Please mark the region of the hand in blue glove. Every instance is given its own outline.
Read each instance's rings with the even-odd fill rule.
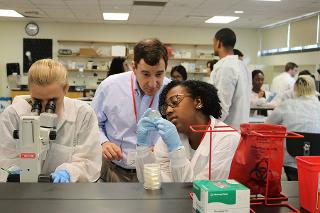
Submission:
[[[53,183],[69,183],[70,181],[70,177],[69,173],[65,170],[58,170],[51,174],[53,181]]]
[[[155,118],[152,118],[148,117],[149,113],[153,110],[149,108],[146,111],[143,115],[141,119],[139,121],[137,127],[137,145],[139,146],[143,146],[148,147],[151,145],[149,140],[148,142],[147,140],[148,132],[153,130],[157,130],[155,125],[154,122]]]
[[[156,119],[155,123],[159,131],[159,133],[166,145],[167,145],[169,152],[175,151],[176,150],[182,145],[180,139],[179,135],[176,128],[174,124],[169,121],[165,119],[162,118],[157,120]]]

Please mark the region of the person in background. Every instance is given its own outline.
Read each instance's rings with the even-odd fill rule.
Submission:
[[[176,65],[178,66],[174,66],[171,70],[171,74],[170,72],[171,78],[173,80],[183,81],[187,80],[187,72],[184,66],[180,65]]]
[[[165,119],[161,117],[152,117],[148,116],[150,110],[139,120],[137,133],[138,137],[137,146],[137,174],[140,181],[143,182],[143,172],[144,164],[157,162],[160,163],[162,182],[191,182],[194,180],[209,178],[210,137],[211,133],[198,133],[194,132],[190,129],[190,125],[209,125],[214,129],[215,126],[225,126],[225,124],[218,119],[221,115],[221,107],[216,88],[212,85],[202,81],[187,80],[189,81],[173,81],[166,86],[160,96],[159,107],[161,114]],[[239,142],[240,136],[238,132],[214,132],[212,135],[212,162],[211,164],[212,180],[228,179],[231,163]],[[161,136],[155,146],[146,139],[147,134],[151,131],[158,131]],[[218,130],[231,129],[227,127]]]
[[[126,72],[108,77],[98,87],[96,93],[93,99],[92,106],[97,115],[100,132],[100,142],[103,152],[103,164],[101,174],[101,179],[108,182],[136,182],[137,180],[134,159],[136,152],[136,144],[137,138],[136,133],[137,127],[137,123],[147,108],[158,109],[158,105],[159,95],[163,88],[170,80],[164,76],[168,63],[168,53],[166,48],[163,43],[156,39],[146,39],[137,43],[134,48],[133,71]],[[159,136],[156,132],[155,134],[149,134],[148,141],[155,143]]]
[[[247,69],[243,61],[239,60],[237,55],[234,55],[233,50],[236,40],[236,35],[230,28],[223,28],[215,34],[213,45],[215,54],[220,57],[220,60],[215,64],[211,80],[213,84],[218,90],[219,97],[221,101],[222,113],[221,120],[239,130],[241,123],[245,123],[249,122],[250,102],[250,97],[252,85],[252,80],[251,73]]]
[[[109,71],[107,75],[107,77],[112,75],[121,73],[129,71],[129,67],[126,61],[126,58],[124,57],[114,57],[112,60]]]
[[[54,183],[81,182],[93,182],[98,180],[101,167],[101,147],[99,144],[99,132],[97,119],[94,112],[88,104],[78,100],[65,97],[69,88],[68,83],[68,73],[65,67],[60,63],[51,59],[43,59],[33,63],[28,72],[28,84],[31,96],[26,99],[19,96],[15,98],[12,105],[8,106],[0,116],[0,167],[10,171],[13,169],[20,171],[19,164],[19,152],[17,143],[12,134],[14,130],[19,129],[20,116],[31,114],[31,105],[36,101],[40,101],[42,106],[41,112],[44,112],[46,104],[50,101],[54,101],[56,105],[55,113],[58,115],[58,119],[56,131],[56,140],[50,142],[50,146],[42,168],[42,174],[51,174]]]
[[[207,71],[209,75],[210,75],[213,70],[214,65],[219,61],[216,59],[213,60],[211,60],[207,61]]]
[[[286,100],[276,107],[269,117],[267,118],[266,123],[278,124],[283,125],[287,127],[287,131],[291,131],[311,133],[320,133],[320,102],[316,97],[315,82],[313,78],[307,75],[300,75],[294,85],[294,98]],[[288,178],[288,180],[298,180],[297,175],[297,167],[295,159],[291,156],[285,150],[284,168]]]
[[[252,72],[252,85],[251,100],[250,104],[251,108],[256,107],[274,107],[272,100],[274,97],[276,95],[268,91],[262,89],[262,88],[264,81],[264,73],[260,70],[255,70],[253,71]],[[258,114],[267,115],[266,112],[267,111],[260,112],[260,110],[259,109]]]
[[[214,59],[212,60],[207,61],[206,65],[207,63],[206,71],[207,69],[207,71],[206,75],[202,78],[202,81],[209,83],[211,83],[212,85],[211,78],[212,73],[214,65],[215,64],[219,61],[216,59]]]
[[[282,102],[286,100],[294,98],[294,90],[293,88],[291,89],[286,91],[281,95],[277,95],[274,101],[275,105],[279,105]],[[304,71],[299,72],[298,76],[304,75],[308,75],[312,77],[315,81],[315,77],[310,71],[306,70],[302,70]],[[319,94],[316,90],[316,97],[319,97]]]
[[[275,93],[279,96],[280,96],[287,91],[292,89],[295,82],[295,78],[294,78],[298,71],[298,65],[292,62],[288,62],[285,66],[285,71],[277,76],[272,80],[272,82],[270,90]]]
[[[236,49],[233,49],[234,56],[235,55],[237,55],[239,59],[239,60],[243,60],[244,55],[243,54],[240,50]]]

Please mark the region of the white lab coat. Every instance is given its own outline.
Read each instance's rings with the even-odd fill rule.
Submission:
[[[265,96],[267,97],[260,97],[259,99],[259,94],[253,91],[251,93],[251,97],[250,106],[253,107],[268,107],[273,105],[269,103],[271,102],[266,101],[269,99],[269,98],[271,94],[270,92],[265,90]]]
[[[64,97],[64,110],[61,116],[58,120],[57,129],[57,135],[56,140],[50,143],[50,149],[48,150],[47,157],[43,165],[42,170],[42,174],[49,174],[57,170],[67,170],[70,175],[71,182],[94,182],[99,178],[102,160],[101,153],[102,153],[101,146],[99,142],[99,132],[96,115],[89,105],[81,101]],[[20,116],[29,114],[32,106],[24,99],[18,96],[14,99],[13,104],[6,108],[4,112],[0,116],[0,167],[7,169],[19,166],[18,150],[17,147],[18,140],[13,139],[12,132],[19,127]]]
[[[180,135],[182,146],[180,149],[169,153],[166,145],[160,137],[154,148],[154,153],[149,149],[138,149],[136,160],[137,175],[139,180],[143,183],[143,168],[144,164],[157,162],[160,163],[162,182],[189,182],[200,179],[208,179],[209,175],[209,161],[210,133],[206,133],[202,141],[197,150],[193,150],[190,146],[188,139],[185,135],[181,134]],[[240,139],[240,136],[238,132],[216,132],[212,134],[212,159],[211,163],[212,179],[215,180],[228,178],[232,160]],[[218,126],[225,125],[224,123],[211,117],[211,126]]]
[[[267,117],[266,123],[278,124],[282,125],[287,126],[287,131],[291,131],[313,133],[320,133],[320,103],[317,97],[298,97],[300,98],[289,99],[283,102],[277,107],[274,110],[268,118]],[[297,168],[295,159],[291,156],[290,156],[286,150],[285,153],[284,165]]]
[[[249,122],[250,103],[250,99],[252,84],[252,77],[246,66],[243,61],[239,60],[237,55],[229,55],[219,60],[215,65],[211,76],[213,85],[218,89],[218,94],[221,102],[222,112],[221,120],[239,130],[241,123],[245,123]]]
[[[287,91],[292,89],[294,85],[295,81],[295,78],[291,76],[288,72],[284,72],[280,74],[273,79],[272,82],[271,86],[270,91],[273,92],[277,93],[277,96],[280,96]]]

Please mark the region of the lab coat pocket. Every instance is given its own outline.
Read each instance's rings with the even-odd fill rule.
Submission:
[[[67,146],[54,143],[52,143],[47,155],[47,157],[44,163],[42,173],[49,174],[55,171],[56,168],[62,164],[65,163],[71,162],[72,158],[72,154],[74,149],[74,147]]]

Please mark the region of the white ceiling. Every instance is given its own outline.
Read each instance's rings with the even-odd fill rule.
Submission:
[[[248,28],[257,28],[280,21],[312,12],[320,11],[320,0],[283,0],[280,2],[265,2],[253,0],[142,0],[149,2],[160,1],[168,3],[163,7],[145,6],[133,6],[133,0],[0,0],[0,9],[12,9],[24,15],[29,15],[31,18],[5,18],[1,17],[0,20],[29,20],[38,21],[61,22],[94,23],[111,23],[116,24],[176,26],[201,27],[221,26],[217,24],[207,24],[203,22],[214,15],[227,16],[239,16],[239,19],[229,24],[222,26]],[[126,12],[130,13],[128,21],[103,21],[102,12]],[[243,10],[244,14],[234,14],[234,10]]]

